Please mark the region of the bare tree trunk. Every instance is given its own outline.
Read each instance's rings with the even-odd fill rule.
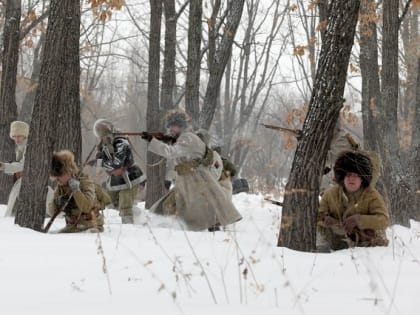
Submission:
[[[185,103],[186,112],[190,115],[194,127],[198,127],[199,117],[199,97],[201,61],[201,55],[200,51],[202,31],[202,0],[190,0],[188,35],[187,71],[186,80]]]
[[[381,99],[379,73],[378,57],[377,32],[376,24],[371,18],[376,15],[376,0],[361,0],[359,30],[360,28],[360,64],[362,80],[362,110],[364,147],[370,150],[374,150],[379,152],[377,125],[377,120],[376,118],[378,109],[381,108]]]
[[[407,182],[407,170],[403,171],[399,155],[400,149],[398,134],[398,94],[399,90],[398,65],[398,56],[399,44],[398,40],[399,24],[399,0],[389,0],[383,2],[383,28],[382,57],[382,99],[378,113],[378,121],[380,124],[378,139],[382,142],[380,147],[384,170],[384,179],[391,205],[390,213],[392,222],[408,226],[408,212],[409,188]]]
[[[15,223],[38,231],[42,229],[45,216],[45,200],[50,169],[50,162],[53,151],[58,143],[60,135],[69,134],[73,132],[77,134],[77,130],[69,130],[62,127],[65,119],[69,117],[67,111],[71,112],[75,109],[59,107],[65,97],[74,97],[68,92],[69,88],[77,90],[72,92],[78,96],[78,87],[75,83],[65,82],[78,80],[76,71],[74,67],[79,53],[78,47],[79,43],[78,33],[71,35],[80,24],[80,1],[73,1],[51,0],[51,5],[45,45],[38,89],[36,93],[26,155],[24,173],[20,194],[15,206],[16,210]],[[67,106],[78,106],[73,103]],[[73,53],[77,56],[69,56]]]
[[[360,2],[359,0],[338,0],[333,2],[330,9],[327,28],[322,46],[318,68],[308,112],[302,131],[302,137],[297,147],[286,191],[282,213],[281,226],[278,241],[278,246],[284,246],[295,250],[310,251],[315,249],[316,214],[317,214],[319,190],[319,182],[326,156],[332,137],[334,128],[344,101],[343,96],[349,59],[353,43]]]
[[[76,163],[81,164],[82,148],[81,125],[80,102],[80,58],[79,51],[80,29],[80,3],[72,5],[68,5],[67,17],[65,21],[65,32],[64,36],[66,40],[62,55],[65,72],[62,74],[64,77],[60,95],[60,101],[57,106],[59,125],[57,132],[58,139],[55,149],[56,151],[66,149],[74,153]],[[70,1],[75,3],[78,1]],[[67,18],[71,15],[71,19]]]
[[[21,4],[20,0],[8,0],[6,4],[5,21],[3,35],[2,68],[1,76],[0,99],[0,135],[1,139],[0,144],[0,161],[10,162],[15,159],[14,141],[10,137],[10,125],[12,121],[16,120],[17,116],[16,94],[16,79],[19,54],[19,34],[21,11]],[[9,175],[5,175],[4,172],[0,172],[0,204],[7,203],[9,193],[13,183],[13,177]]]
[[[235,36],[241,17],[245,0],[231,0],[228,4],[228,9],[227,20],[221,42],[215,54],[214,58],[211,62],[212,65],[209,69],[210,75],[206,91],[202,112],[200,116],[200,126],[205,129],[209,129],[214,115],[219,95],[221,82],[225,68],[231,54],[233,40]]]
[[[413,123],[413,128],[411,150],[410,158],[411,164],[411,174],[412,174],[410,183],[411,191],[413,196],[411,199],[411,211],[412,217],[418,221],[420,221],[420,158],[420,57],[418,58],[417,69],[416,94],[415,109]]]
[[[42,61],[42,54],[43,48],[45,44],[45,33],[41,33],[40,38],[34,50],[34,55],[32,64],[31,83],[30,90],[26,94],[22,103],[22,108],[19,114],[19,120],[30,122],[31,118],[36,91],[37,86],[39,82],[39,78]]]
[[[174,96],[176,84],[175,68],[176,48],[176,29],[177,23],[175,7],[175,0],[164,0],[165,28],[165,39],[164,62],[162,74],[161,103],[162,109],[166,111],[174,107]]]
[[[146,116],[147,128],[150,131],[160,131],[162,126],[161,120],[163,113],[159,100],[159,88],[160,66],[160,47],[161,29],[162,7],[162,0],[150,0],[151,13],[150,28],[149,51],[148,93],[147,96],[147,112]],[[151,152],[147,152],[147,179],[146,202],[146,208],[150,208],[164,193],[165,163],[165,159]]]

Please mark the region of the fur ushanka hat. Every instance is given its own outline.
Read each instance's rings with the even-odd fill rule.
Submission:
[[[12,138],[15,136],[23,136],[26,138],[28,137],[29,133],[29,126],[26,122],[20,121],[13,121],[10,126],[10,138]]]
[[[357,174],[362,178],[362,187],[368,187],[372,179],[372,163],[369,157],[359,152],[355,151],[345,151],[340,154],[335,163],[334,168],[334,178],[337,184],[344,186],[344,178],[347,173],[353,173]]]
[[[99,138],[102,136],[112,136],[112,134],[115,130],[113,125],[109,120],[105,119],[98,119],[94,124],[93,128],[93,132],[96,137]]]
[[[77,174],[79,170],[74,160],[74,154],[71,152],[67,150],[63,150],[58,152],[54,152],[53,155],[51,163],[51,168],[50,175],[54,177],[61,176],[65,173],[69,174],[70,175],[75,175]]]
[[[174,125],[178,126],[182,128],[186,128],[187,127],[190,120],[191,120],[189,116],[183,111],[178,109],[177,109],[169,111],[165,116],[166,124],[167,129],[170,125]]]

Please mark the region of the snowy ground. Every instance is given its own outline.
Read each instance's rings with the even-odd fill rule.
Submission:
[[[224,232],[184,232],[176,220],[152,215],[144,210],[144,203],[138,204],[140,214],[135,225],[121,225],[116,210],[106,210],[106,231],[99,236],[92,233],[66,234],[52,233],[64,225],[63,219],[57,219],[48,235],[15,226],[12,218],[3,218],[6,206],[0,206],[0,314],[55,314],[113,314],[239,314],[243,315],[290,314],[338,314],[343,315],[366,314],[420,314],[420,223],[413,223],[411,230],[396,225],[387,231],[391,242],[387,248],[360,248],[325,254],[304,253],[276,247],[281,208],[265,202],[263,196],[241,194],[234,196],[234,202],[245,219]]]

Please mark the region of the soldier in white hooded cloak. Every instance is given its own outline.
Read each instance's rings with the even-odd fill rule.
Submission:
[[[216,179],[212,174],[209,166],[213,161],[213,157],[210,159],[206,155],[209,151],[206,145],[196,134],[192,132],[187,122],[187,115],[183,112],[175,110],[168,113],[166,117],[166,125],[173,137],[178,138],[174,145],[169,145],[152,137],[152,136],[146,133],[142,138],[150,142],[148,150],[165,158],[174,160],[176,175],[173,190],[159,200],[152,206],[151,210],[157,213],[166,214],[175,213],[186,225],[189,230],[202,230],[207,229],[212,230],[219,225],[224,226],[237,222],[242,218],[230,199],[229,199]],[[174,196],[174,202],[168,202],[168,196]],[[171,209],[172,205],[176,209]]]
[[[11,191],[9,195],[6,213],[5,212],[5,216],[10,216],[14,215],[13,208],[21,187],[21,177],[23,176],[24,160],[26,150],[27,140],[29,133],[29,125],[22,121],[12,121],[10,128],[10,136],[15,142],[16,146],[15,150],[16,156],[16,160],[10,163],[0,162],[0,170],[9,175],[13,175],[15,180],[14,184]]]

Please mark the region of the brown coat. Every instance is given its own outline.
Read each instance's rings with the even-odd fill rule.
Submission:
[[[76,224],[76,228],[71,230],[71,232],[76,232],[84,230],[91,227],[102,226],[103,224],[103,217],[98,213],[101,207],[96,197],[96,190],[95,183],[84,176],[79,177],[80,183],[80,190],[73,193],[72,199],[68,203],[64,211],[66,220],[68,226]],[[71,192],[70,188],[67,186],[57,186],[54,192],[54,199],[49,205],[48,212],[51,216],[63,206],[57,201],[64,196],[70,196]],[[63,231],[64,232],[70,232],[68,231]]]
[[[217,224],[224,226],[236,222],[242,218],[223,189],[212,174],[209,167],[201,164],[195,165],[189,169],[184,167],[182,171],[179,167],[187,165],[193,161],[201,159],[204,155],[206,147],[203,141],[196,135],[193,132],[185,131],[179,137],[174,145],[168,145],[154,138],[149,145],[149,150],[168,159],[174,159],[175,165],[177,172],[175,179],[175,185],[170,194],[174,194],[176,207],[176,213],[186,224],[189,229],[194,230],[202,230]],[[156,204],[152,206],[151,210],[162,208],[162,202],[167,201],[168,196],[164,196]],[[171,212],[163,210],[163,213]]]
[[[370,231],[374,232],[374,235],[386,241],[385,231],[389,224],[389,214],[382,197],[376,189],[371,186],[363,188],[356,192],[351,194],[344,192],[344,189],[340,186],[334,186],[325,192],[321,200],[318,215],[318,224],[322,224],[321,219],[325,214],[337,219],[341,224],[344,219],[355,214],[360,214],[359,230],[363,231]],[[369,244],[364,245],[369,247]]]

